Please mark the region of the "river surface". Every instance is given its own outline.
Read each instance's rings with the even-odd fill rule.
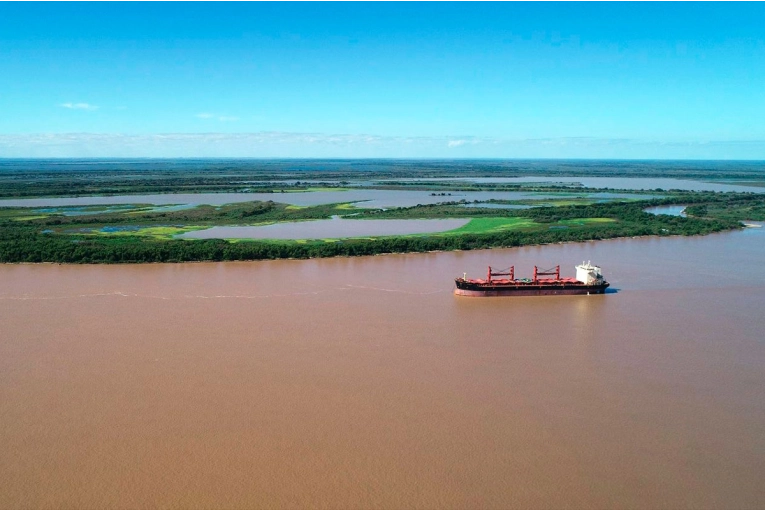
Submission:
[[[310,206],[337,203],[353,202],[355,206],[370,208],[403,207],[464,200],[471,201],[536,199],[537,198],[549,199],[549,197],[527,192],[452,192],[450,196],[433,195],[430,191],[350,189],[346,191],[289,192],[283,193],[209,193],[187,194],[179,193],[105,196],[14,199],[0,199],[0,207],[48,207],[135,204],[167,205],[172,204],[198,204],[218,205],[254,201],[271,201],[300,206]]]
[[[471,219],[384,220],[351,220],[334,217],[333,219],[283,223],[261,226],[217,226],[207,229],[189,232],[176,236],[177,238],[194,239],[318,239],[331,238],[348,238],[368,236],[386,236],[441,232],[459,228],[467,224]]]
[[[292,261],[104,266],[0,265],[0,508],[672,508],[761,508],[765,497],[765,318],[765,228],[753,228],[703,237],[645,238],[499,250]],[[560,263],[565,277],[584,259],[600,265],[615,292],[600,296],[509,298],[463,298],[452,295],[454,276],[482,276],[487,266],[514,266],[519,277],[530,276],[534,263],[544,268]]]
[[[327,191],[272,193],[179,193],[103,196],[40,198],[12,199],[0,199],[0,207],[50,207],[139,204],[165,205],[180,204],[196,204],[220,205],[253,201],[271,201],[300,206],[312,206],[326,204],[352,202],[356,207],[367,208],[381,208],[402,207],[460,201],[517,200],[548,200],[554,195],[543,193],[521,192],[455,191],[448,195],[437,195],[430,191],[351,189],[346,191]],[[622,198],[653,198],[649,195],[606,193],[591,193],[581,192],[576,196],[587,196],[597,199]]]

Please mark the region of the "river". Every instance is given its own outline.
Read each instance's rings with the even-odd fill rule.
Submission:
[[[765,418],[764,263],[765,228],[755,228],[703,237],[630,239],[499,250],[292,261],[104,266],[0,265],[0,481],[0,508],[190,508],[757,508],[765,498]],[[486,266],[515,266],[518,277],[530,276],[534,263],[544,268],[560,263],[566,277],[582,259],[600,264],[615,292],[603,296],[467,299],[452,295],[454,276],[483,274]]]
[[[40,198],[10,199],[0,199],[0,207],[50,207],[143,204],[163,205],[180,204],[198,204],[219,205],[255,201],[271,201],[300,206],[313,206],[325,204],[352,202],[358,208],[377,208],[410,207],[420,204],[433,204],[445,202],[503,200],[549,200],[553,195],[542,193],[520,192],[459,191],[452,192],[448,195],[439,195],[429,191],[354,189],[345,191],[288,192],[284,193],[204,193],[190,194],[178,193],[134,195]],[[594,199],[623,198],[654,198],[650,195],[578,192],[577,196],[588,196]]]

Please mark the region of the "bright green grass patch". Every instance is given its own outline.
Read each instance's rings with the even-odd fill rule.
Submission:
[[[533,219],[518,217],[508,217],[504,218],[501,217],[497,218],[476,218],[472,219],[465,225],[456,229],[444,232],[444,234],[470,234],[494,232],[527,228],[533,227],[538,225]]]
[[[540,200],[528,201],[525,205],[540,206],[547,206],[558,207],[580,205],[589,205],[593,204],[597,202],[596,200],[588,199],[567,199],[565,200]]]
[[[186,226],[182,227],[166,226],[159,226],[157,227],[149,227],[138,231],[140,235],[142,235],[157,238],[171,238],[177,235],[197,230],[202,230],[209,227],[203,226]]]
[[[48,218],[48,215],[38,215],[36,216],[24,216],[13,218],[14,221],[25,221]]]
[[[589,224],[594,224],[609,223],[617,221],[611,218],[573,218],[575,219],[561,220],[555,223],[559,225],[572,226],[583,226]]]
[[[158,210],[156,206],[150,206],[146,207],[141,207],[127,210],[123,211],[112,211],[115,212],[121,212],[125,215],[139,215],[149,213],[161,213],[166,211],[160,210],[162,209]]]
[[[172,239],[177,235],[197,230],[202,230],[210,227],[204,226],[156,226],[152,227],[146,227],[135,230],[129,229],[118,231],[106,231],[95,230],[88,232],[78,232],[78,234],[83,235],[103,237],[145,237],[157,239]]]
[[[343,203],[335,206],[335,209],[342,210],[353,210],[358,209],[350,203]]]
[[[308,208],[308,206],[290,205],[288,205],[284,208],[287,210],[297,210],[304,209]]]

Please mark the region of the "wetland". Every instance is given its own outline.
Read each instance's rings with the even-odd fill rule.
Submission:
[[[741,222],[765,219],[765,195],[755,186],[743,186],[744,192],[730,192],[733,181],[758,182],[756,163],[634,163],[534,162],[272,161],[80,161],[8,161],[0,165],[0,262],[120,263],[303,258],[515,246],[645,235],[692,235],[741,228]],[[672,218],[642,212],[652,207],[675,207],[686,206],[686,217]]]

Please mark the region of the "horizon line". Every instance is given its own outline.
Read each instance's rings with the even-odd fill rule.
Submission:
[[[5,160],[90,160],[94,161],[125,160],[248,160],[271,161],[327,161],[331,160],[348,161],[639,161],[716,162],[760,162],[765,163],[765,159],[743,158],[718,158],[712,159],[690,158],[628,158],[570,157],[452,157],[360,157],[333,157],[329,156],[313,157],[306,156],[300,157],[269,157],[247,156],[116,156],[81,157],[58,156],[42,157],[32,156],[18,157],[0,156],[0,161]]]

